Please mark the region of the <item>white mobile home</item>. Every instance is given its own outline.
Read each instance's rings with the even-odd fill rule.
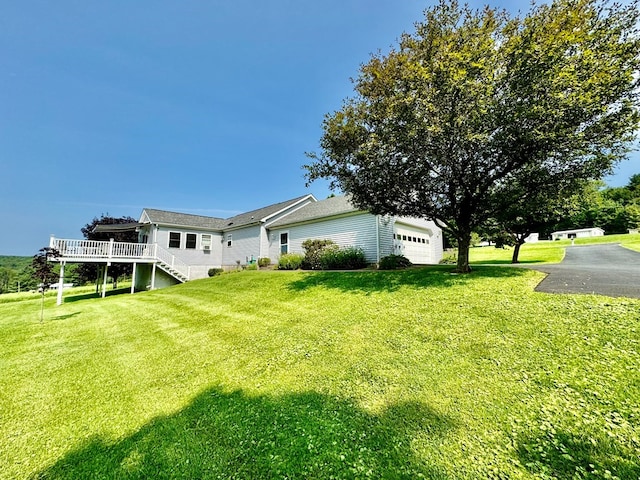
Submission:
[[[572,239],[579,238],[589,237],[604,236],[604,230],[597,227],[587,228],[558,231],[551,233],[552,240]]]

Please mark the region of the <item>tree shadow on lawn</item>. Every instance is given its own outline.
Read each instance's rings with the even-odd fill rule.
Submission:
[[[546,478],[603,478],[640,479],[640,462],[632,460],[635,455],[621,451],[620,445],[604,433],[589,441],[562,430],[554,430],[538,435],[522,435],[518,438],[516,450],[521,464],[534,475],[542,475]]]
[[[101,298],[101,294],[94,292],[89,293],[74,295],[70,294],[66,296],[63,295],[63,303],[70,303],[87,300],[94,300],[97,298]],[[131,290],[129,286],[124,288],[120,288],[113,290],[107,290],[105,296],[108,297],[126,294],[130,294]]]
[[[386,271],[334,271],[326,272],[322,271],[310,272],[301,279],[290,282],[288,288],[295,291],[300,291],[319,286],[336,289],[344,291],[369,293],[379,291],[394,292],[404,287],[431,288],[444,288],[456,285],[464,285],[485,278],[516,278],[528,274],[525,269],[483,266],[473,268],[470,274],[454,274],[452,265],[413,268],[404,270]]]
[[[421,403],[402,403],[391,406],[378,416],[366,412],[351,402],[314,393],[291,394],[279,397],[249,396],[240,391],[228,393],[213,387],[199,395],[189,406],[173,415],[155,419],[130,436],[114,442],[99,437],[91,439],[80,448],[69,453],[52,466],[36,474],[36,478],[350,478],[368,477],[379,478],[415,478],[421,475],[427,478],[447,479],[442,466],[427,465],[414,456],[411,450],[412,439],[418,434],[440,439],[453,426],[452,422]]]
[[[470,266],[491,265],[506,265],[516,267],[518,266],[529,265],[545,264],[550,262],[542,260],[519,260],[519,262],[515,264],[510,260],[484,260],[470,261]]]

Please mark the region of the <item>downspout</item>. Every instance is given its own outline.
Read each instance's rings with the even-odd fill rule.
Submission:
[[[376,248],[377,262],[379,265],[380,261],[380,235],[379,228],[380,216],[376,214]]]

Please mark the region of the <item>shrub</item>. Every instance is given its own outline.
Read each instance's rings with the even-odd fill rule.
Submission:
[[[320,260],[321,255],[329,248],[338,248],[332,240],[326,239],[322,240],[314,239],[307,239],[302,243],[305,253],[304,260],[302,266],[303,269],[317,270],[322,268]]]
[[[344,249],[334,248],[326,248],[321,254],[319,259],[321,268],[325,270],[361,269],[367,266],[367,262],[363,250],[355,247],[349,247]]]
[[[281,254],[278,264],[278,269],[283,270],[294,270],[300,268],[304,258],[303,254],[290,253],[286,254]]]
[[[439,263],[449,265],[453,265],[457,264],[457,252],[454,250],[450,251],[445,251],[442,258]]]
[[[413,265],[410,260],[402,255],[392,254],[381,258],[378,269],[383,270],[391,270],[398,269],[407,268]]]
[[[225,271],[221,268],[210,268],[208,271],[208,276],[211,277],[219,275],[223,273]]]
[[[247,264],[244,269],[247,270],[258,270],[258,265],[255,263],[251,264]]]
[[[270,265],[271,263],[271,259],[267,257],[260,257],[262,258],[258,258],[258,266],[262,268],[262,267],[266,267]]]

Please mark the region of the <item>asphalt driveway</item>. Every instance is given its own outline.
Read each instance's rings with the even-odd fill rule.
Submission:
[[[640,298],[640,253],[624,248],[617,244],[601,244],[599,245],[577,246],[567,247],[565,257],[561,263],[553,265],[530,266],[530,268],[547,273],[547,277],[536,287],[536,291],[552,293],[565,293],[600,294],[615,297],[625,297]]]

